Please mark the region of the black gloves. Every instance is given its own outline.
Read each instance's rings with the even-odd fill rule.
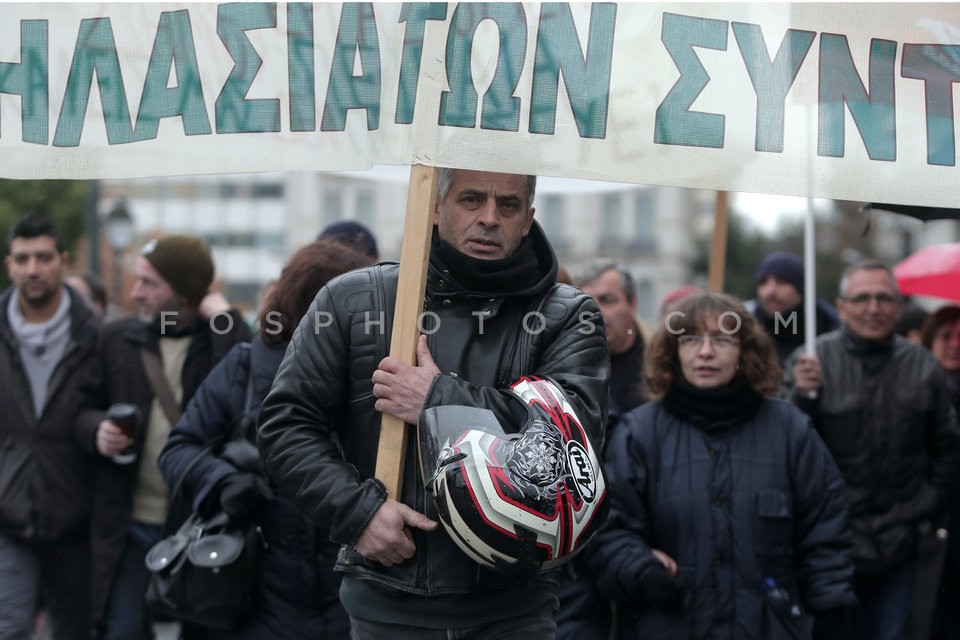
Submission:
[[[670,610],[680,610],[683,606],[686,593],[686,587],[679,579],[671,575],[666,568],[658,563],[649,568],[642,574],[638,588],[641,598],[651,604]]]
[[[815,621],[812,636],[813,640],[855,640],[860,637],[860,613],[857,605],[849,605],[843,607],[815,614]]]
[[[255,511],[266,500],[272,498],[272,493],[266,481],[262,478],[253,474],[241,473],[230,474],[220,481],[205,501],[208,513],[202,514],[208,517],[219,508],[227,515],[232,522],[238,522],[242,521]]]

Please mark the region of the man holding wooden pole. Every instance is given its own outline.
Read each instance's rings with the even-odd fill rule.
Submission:
[[[437,512],[422,480],[414,446],[406,447],[398,485],[388,490],[383,466],[377,463],[381,415],[416,426],[424,409],[458,405],[491,410],[506,433],[521,431],[525,419],[507,387],[521,376],[548,378],[560,388],[596,448],[603,442],[609,362],[599,309],[591,298],[567,285],[555,285],[558,260],[532,216],[536,177],[476,171],[439,169],[435,198],[429,198],[433,226],[425,291],[402,292],[404,277],[396,264],[382,264],[348,273],[321,290],[295,335],[260,415],[259,445],[270,474],[308,516],[331,530],[331,539],[343,545],[336,568],[345,574],[340,599],[350,615],[355,638],[447,638],[450,631],[476,638],[548,639],[554,636],[556,573],[511,565],[516,571],[487,568],[468,557],[437,522]],[[415,362],[387,354],[394,307],[411,298],[417,302],[420,336],[415,342]]]

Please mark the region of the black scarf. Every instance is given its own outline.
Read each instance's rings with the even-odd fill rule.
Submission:
[[[622,354],[610,356],[611,369],[610,378],[610,398],[620,412],[624,413],[638,406],[643,403],[642,375],[645,344],[639,328],[635,323],[634,330],[636,338],[632,347]]]
[[[440,239],[435,228],[433,238],[431,261],[440,270],[448,270],[454,281],[467,291],[495,297],[505,294],[517,294],[535,288],[544,277],[544,272],[529,236],[523,238],[517,250],[511,255],[503,259],[491,260],[478,259],[461,252],[445,241]]]
[[[683,379],[673,382],[669,391],[662,401],[663,407],[673,415],[698,427],[710,430],[732,426],[755,415],[765,399],[740,379],[722,387],[705,389],[693,386]]]

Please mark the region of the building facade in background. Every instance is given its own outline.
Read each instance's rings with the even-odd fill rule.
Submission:
[[[244,309],[253,310],[262,286],[276,277],[290,253],[315,238],[322,228],[337,220],[354,219],[375,231],[383,260],[399,259],[407,192],[408,167],[378,167],[368,172],[316,173],[312,172],[204,175],[101,182],[101,213],[105,215],[117,201],[124,199],[135,224],[137,241],[131,246],[130,264],[138,247],[149,237],[165,233],[187,233],[201,236],[213,247],[218,279],[230,299]],[[714,192],[685,189],[541,177],[535,201],[537,218],[557,251],[561,263],[575,276],[590,259],[604,255],[629,266],[638,284],[638,315],[654,321],[661,296],[676,286],[692,282],[697,237],[711,233]]]

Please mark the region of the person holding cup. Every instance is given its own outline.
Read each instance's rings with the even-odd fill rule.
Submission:
[[[141,421],[141,412],[135,404],[127,403],[118,403],[113,405],[108,409],[105,419],[115,425],[131,444],[134,440]],[[112,459],[116,464],[131,464],[136,458],[136,452],[132,444],[120,450]]]
[[[215,272],[209,245],[197,236],[170,235],[146,242],[136,263],[132,298],[139,306],[138,314],[104,324],[83,390],[83,404],[79,419],[82,427],[96,433],[95,444],[102,457],[97,465],[92,534],[93,575],[92,604],[99,637],[107,640],[151,638],[150,618],[142,603],[150,575],[143,563],[147,550],[160,538],[168,513],[168,488],[155,463],[181,413],[208,373],[236,343],[250,340],[251,332],[241,316],[220,294],[209,292]],[[132,438],[106,412],[118,403],[134,403],[144,417]],[[131,447],[136,458],[127,464],[119,464],[115,457]]]

